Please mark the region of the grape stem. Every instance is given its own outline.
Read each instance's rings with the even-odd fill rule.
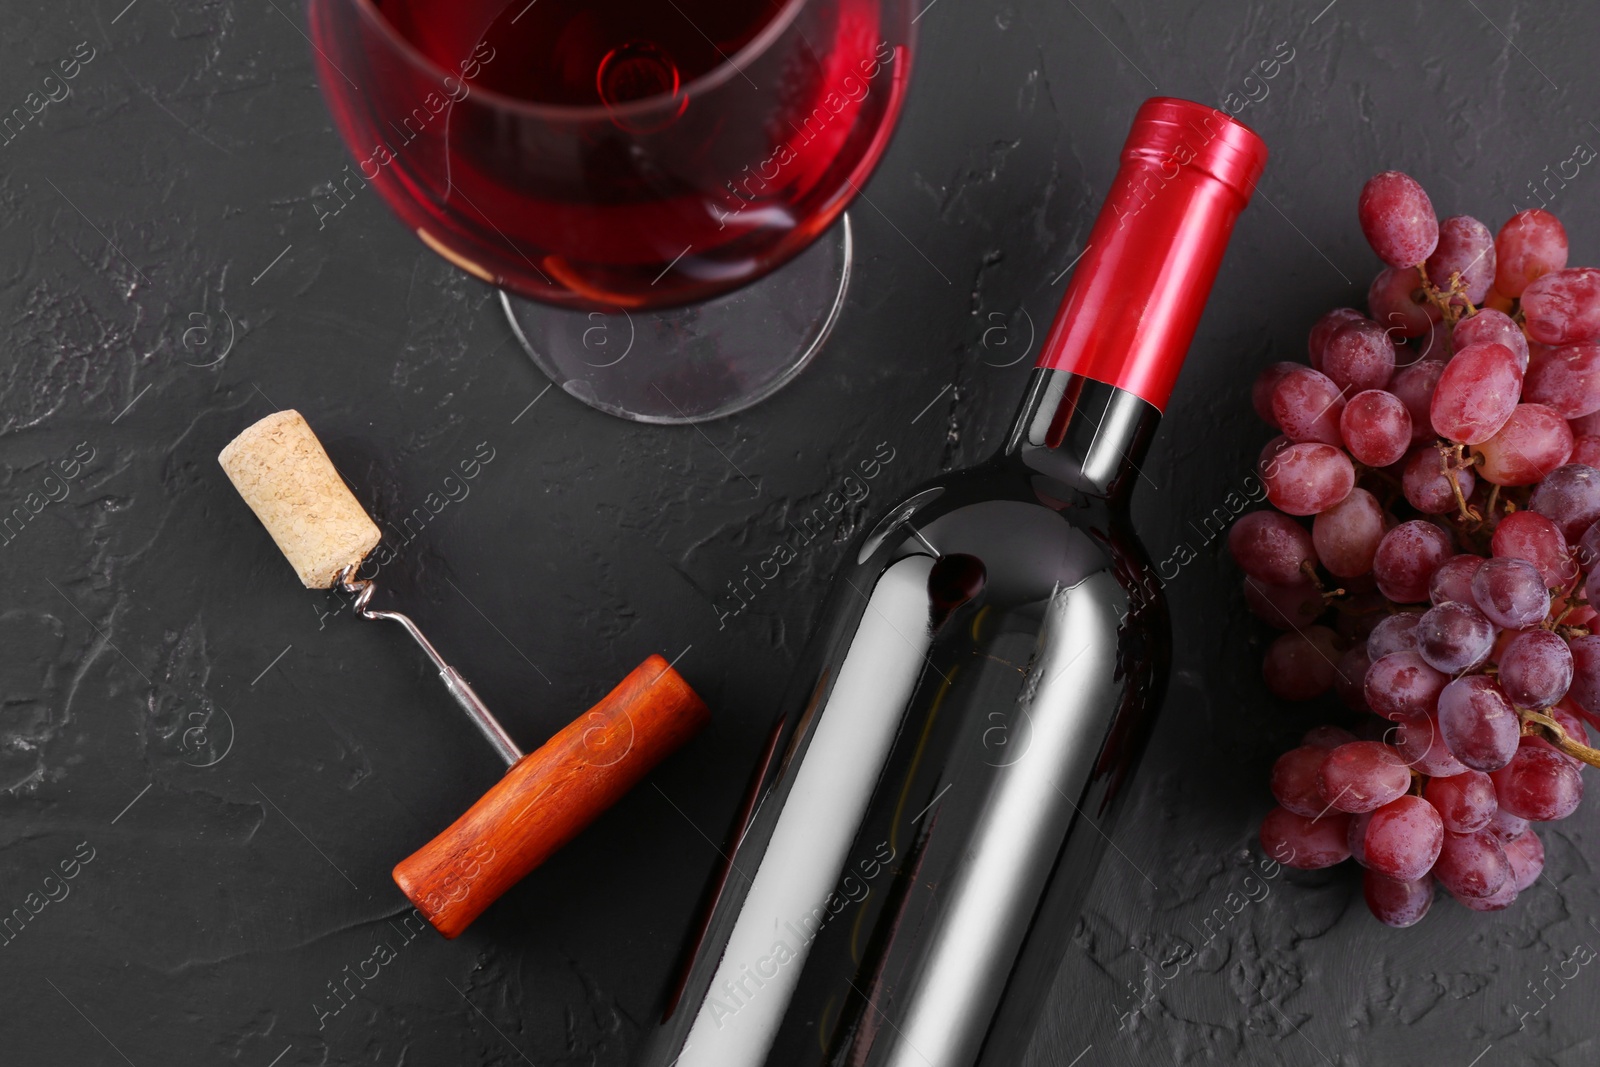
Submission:
[[[1501,487],[1497,484],[1493,485],[1486,501],[1486,510],[1489,515],[1493,515],[1495,511]]]
[[[1417,267],[1426,299],[1438,307],[1447,325],[1453,328],[1460,319],[1476,314],[1476,308],[1465,296],[1466,289],[1459,272],[1452,272],[1447,290],[1441,289],[1433,284],[1428,277],[1425,262]]]
[[[1585,636],[1590,632],[1586,627],[1564,625],[1564,620],[1573,612],[1580,608],[1589,606],[1588,601],[1582,597],[1565,600],[1565,606],[1558,616],[1546,622],[1545,627],[1570,640],[1573,636]]]
[[[1600,751],[1578,742],[1570,737],[1558,721],[1540,712],[1529,709],[1517,708],[1521,721],[1523,735],[1540,737],[1564,753],[1591,766],[1600,767]]]
[[[1484,516],[1468,504],[1464,496],[1458,479],[1453,476],[1456,471],[1471,467],[1476,461],[1476,456],[1471,462],[1464,458],[1464,446],[1440,441],[1436,446],[1441,455],[1442,476],[1447,480],[1454,494],[1459,511],[1459,518],[1462,523],[1470,523],[1473,530],[1484,521]]]
[[[1326,589],[1317,572],[1314,565],[1308,560],[1303,560],[1299,569],[1306,575],[1323,599],[1325,604],[1331,602],[1336,598],[1345,595],[1346,591],[1342,588],[1331,590]]]

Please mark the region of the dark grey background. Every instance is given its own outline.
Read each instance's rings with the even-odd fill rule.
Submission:
[[[981,459],[996,447],[1139,100],[1157,92],[1219,103],[1232,91],[1261,97],[1241,112],[1274,151],[1256,203],[1243,218],[1154,452],[1136,509],[1156,559],[1189,542],[1199,554],[1170,586],[1179,643],[1169,704],[1057,985],[1030,1064],[1593,1064],[1600,969],[1585,966],[1540,1013],[1529,986],[1600,936],[1591,859],[1596,803],[1547,834],[1548,874],[1506,913],[1477,916],[1444,900],[1420,927],[1392,933],[1365,914],[1354,871],[1279,876],[1162,989],[1140,989],[1147,960],[1170,959],[1249,872],[1271,759],[1322,712],[1273,702],[1258,681],[1263,630],[1247,617],[1225,556],[1192,526],[1242,482],[1267,431],[1250,416],[1247,383],[1268,360],[1299,357],[1316,314],[1360,298],[1377,265],[1354,223],[1355,193],[1369,173],[1398,166],[1423,181],[1441,214],[1474,213],[1495,227],[1581,142],[1600,146],[1593,66],[1600,14],[1591,4],[1491,5],[1485,0],[1203,3],[939,0],[926,11],[902,128],[855,214],[861,253],[848,306],[827,349],[794,386],[752,412],[698,429],[639,427],[603,417],[552,390],[514,346],[490,291],[426,251],[369,192],[319,230],[311,202],[347,161],[314,85],[301,5],[287,0],[8,2],[0,22],[0,111],[10,111],[83,40],[96,50],[70,89],[0,149],[0,498],[8,511],[85,441],[95,457],[0,555],[0,912],[19,906],[84,841],[94,857],[0,955],[0,1064],[626,1064],[663,985],[755,754],[842,546],[869,514],[934,471]],[[317,1027],[327,983],[369,956],[405,907],[386,872],[494,781],[498,767],[398,631],[327,613],[336,602],[301,589],[214,464],[219,446],[254,418],[290,405],[305,413],[375,513],[411,508],[486,441],[495,458],[386,573],[385,595],[411,612],[530,747],[565,722],[650,651],[673,657],[715,710],[710,729],[452,944],[428,933],[406,944],[351,1007]],[[861,507],[723,630],[710,599],[882,441],[897,451]],[[1556,198],[1578,263],[1600,262],[1600,173],[1589,165]],[[1269,82],[1244,80],[1283,44],[1294,56]]]

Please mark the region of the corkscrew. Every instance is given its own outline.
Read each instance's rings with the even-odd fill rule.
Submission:
[[[353,610],[364,619],[396,621],[434,664],[447,691],[507,765],[507,773],[448,828],[393,868],[394,881],[418,909],[445,937],[455,937],[497,898],[590,823],[707,722],[707,705],[660,655],[649,656],[601,700],[531,753],[525,755],[463,676],[448,663],[411,618],[398,612],[371,608],[376,582],[358,577],[357,570],[382,536],[337,472],[310,427],[297,411],[275,412],[246,429],[221,451],[218,462],[308,588],[339,588],[354,597]]]

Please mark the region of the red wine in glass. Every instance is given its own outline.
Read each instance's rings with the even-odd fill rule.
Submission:
[[[702,301],[745,285],[792,258],[832,225],[880,157],[903,99],[909,63],[907,4],[895,0],[352,0],[313,0],[312,24],[322,84],[359,173],[428,245],[471,273],[534,300],[581,310],[664,308]]]
[[[652,96],[669,96],[744,48],[781,10],[782,4],[773,0],[684,0],[676,6],[651,0],[618,0],[598,4],[588,0],[512,0],[503,7],[487,5],[493,21],[483,24],[483,11],[469,12],[449,0],[377,0],[377,5],[400,34],[441,65],[449,65],[485,41],[500,54],[474,80],[478,85],[530,103],[578,106],[627,103]]]

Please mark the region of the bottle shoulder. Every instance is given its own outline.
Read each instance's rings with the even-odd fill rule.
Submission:
[[[986,599],[1021,603],[1042,601],[1095,575],[1105,574],[1126,603],[1118,615],[1126,622],[1151,614],[1141,609],[1160,606],[1159,584],[1149,580],[1153,571],[1121,501],[1072,491],[1002,454],[979,466],[938,476],[901,497],[860,540],[848,563],[853,569],[877,572],[907,555],[966,556],[980,560],[986,576]]]

